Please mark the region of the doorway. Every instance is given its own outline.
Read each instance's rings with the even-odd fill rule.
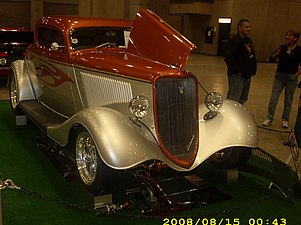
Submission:
[[[219,29],[218,44],[218,48],[217,55],[220,56],[224,56],[225,54],[226,46],[227,46],[230,35],[231,27],[231,22],[229,23],[219,23]]]

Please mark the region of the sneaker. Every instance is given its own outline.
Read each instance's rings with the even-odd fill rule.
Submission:
[[[281,124],[281,127],[286,129],[287,127],[288,129],[288,121],[283,120]]]
[[[266,127],[267,127],[272,125],[272,121],[269,119],[265,119],[265,121],[261,124]]]

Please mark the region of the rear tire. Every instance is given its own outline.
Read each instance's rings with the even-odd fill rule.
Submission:
[[[252,148],[246,147],[230,147],[225,149],[224,149],[214,154],[209,158],[208,157],[208,162],[214,166],[220,169],[226,169],[224,170],[235,168],[242,166],[247,162],[250,157],[252,150]]]
[[[18,92],[16,77],[13,71],[10,71],[9,78],[9,96],[11,109],[14,114],[14,115],[18,116],[19,115],[24,115],[24,113],[20,107],[18,103],[18,98],[17,100]]]

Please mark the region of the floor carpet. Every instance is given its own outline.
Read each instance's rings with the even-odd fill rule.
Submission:
[[[91,224],[151,224],[156,225],[163,224],[167,225],[172,224],[249,224],[280,224],[299,225],[301,217],[301,193],[299,189],[295,190],[293,201],[288,201],[269,188],[269,181],[257,176],[247,173],[240,173],[238,181],[230,184],[206,174],[204,178],[209,182],[211,187],[217,188],[219,192],[232,197],[208,205],[205,203],[195,207],[169,215],[152,217],[142,214],[138,208],[134,206],[129,209],[125,209],[111,215],[99,215],[94,212],[82,209],[87,205],[81,194],[82,189],[78,181],[67,181],[49,159],[36,145],[31,138],[42,135],[41,131],[33,124],[29,122],[24,126],[16,126],[14,117],[10,110],[9,101],[0,101],[0,172],[2,180],[11,179],[16,185],[21,187],[22,191],[6,188],[1,191],[3,225],[22,225],[26,224],[37,225],[65,225],[69,224],[76,225],[83,224],[87,225]]]

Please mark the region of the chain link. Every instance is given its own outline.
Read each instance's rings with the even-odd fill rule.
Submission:
[[[128,203],[115,205],[117,204],[109,204],[103,205],[98,208],[94,208],[81,205],[69,202],[56,199],[50,197],[46,195],[41,194],[16,185],[11,179],[7,179],[4,181],[0,180],[0,190],[7,188],[14,190],[17,190],[27,195],[44,200],[50,202],[57,204],[59,204],[67,207],[76,209],[84,211],[88,211],[96,213],[98,215],[104,215],[116,213],[118,211],[122,209],[129,208],[129,204]]]
[[[0,181],[0,190],[3,189],[7,188],[20,190],[21,188],[14,184],[12,180],[11,179],[7,179],[4,181]]]
[[[94,212],[98,216],[108,215],[121,216],[127,217],[133,219],[146,219],[144,218],[153,219],[162,219],[162,214],[158,213],[157,215],[155,213],[151,215],[140,213],[142,214],[137,214],[133,215],[127,211],[124,211],[124,209],[132,209],[133,205],[127,202],[123,204],[108,204],[104,205],[99,208],[93,208],[73,203],[56,199],[50,197],[27,189],[16,185],[12,180],[8,179],[4,181],[0,180],[0,191],[3,189],[8,188],[13,190],[17,190],[27,195],[57,204],[63,205],[63,206],[79,210],[84,211]],[[219,211],[203,213],[204,214],[198,214],[197,217],[213,216],[232,212],[233,211],[250,207],[265,201],[271,198],[276,193],[270,193],[266,194],[262,197],[232,208],[226,209]],[[189,217],[194,218],[194,214]]]
[[[2,180],[0,180],[0,191],[6,188],[6,184],[5,186]]]

